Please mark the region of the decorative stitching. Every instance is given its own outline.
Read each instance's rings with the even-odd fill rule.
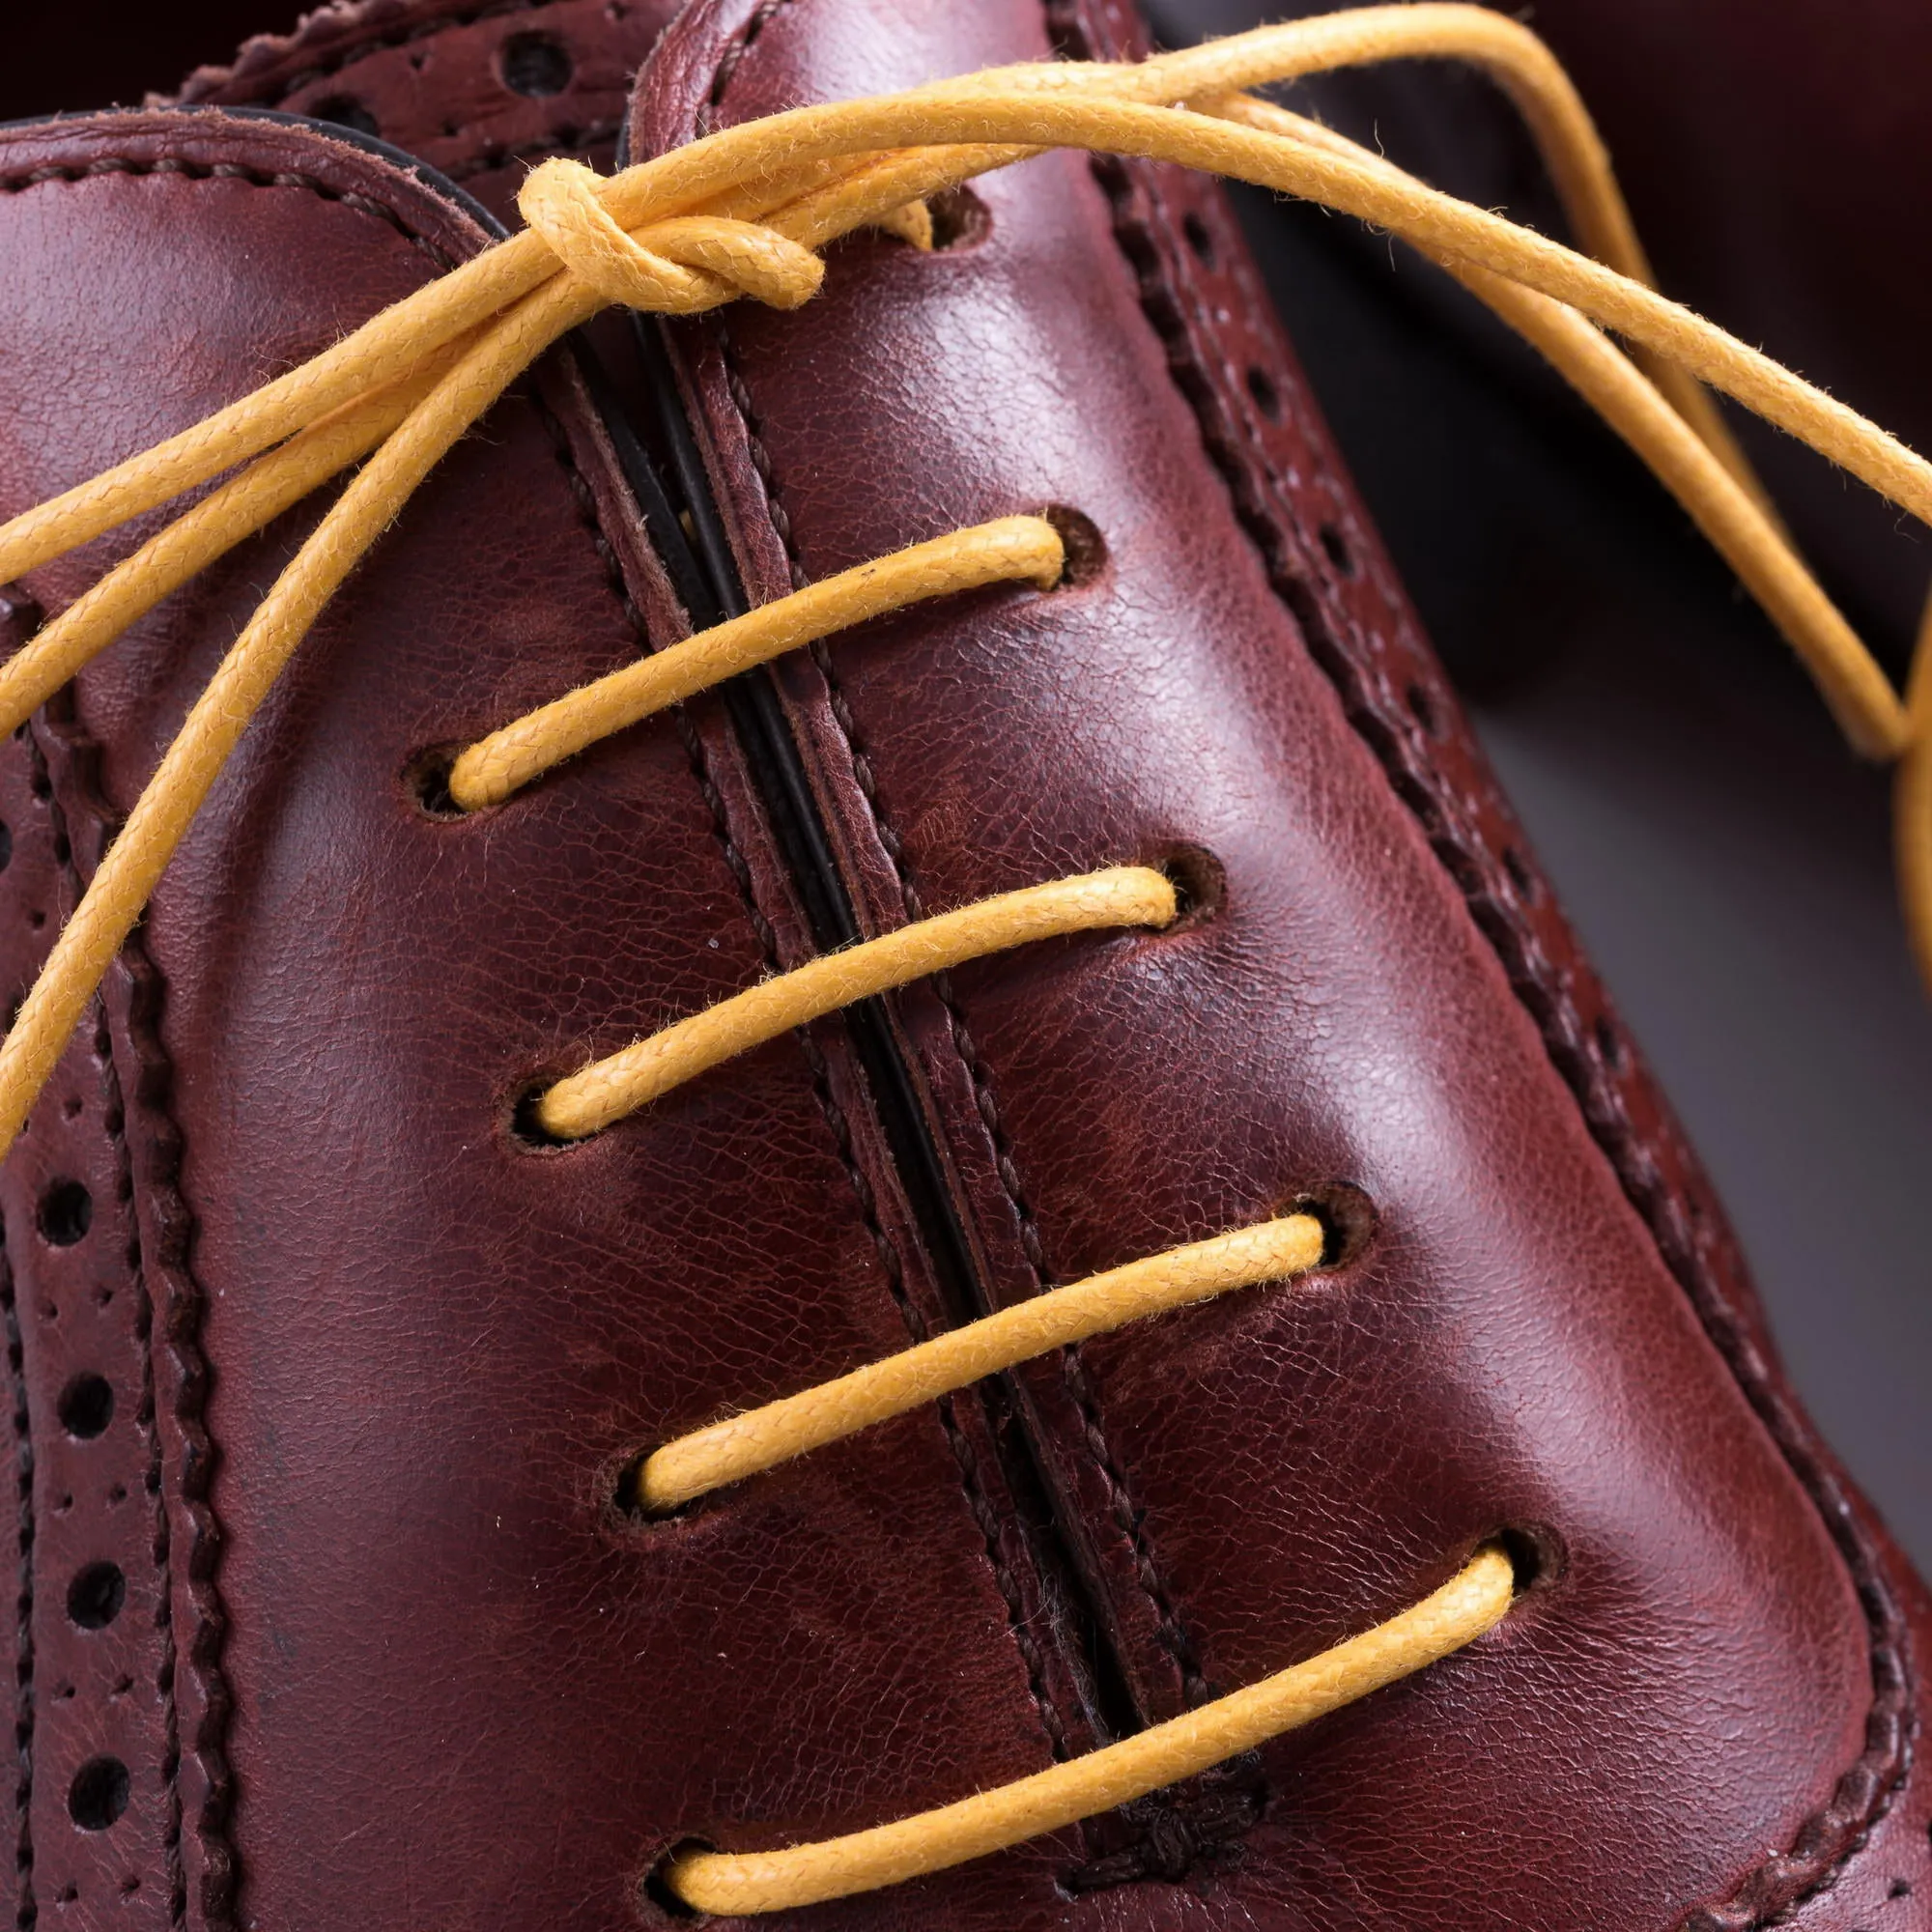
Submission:
[[[1116,237],[1144,290],[1143,306],[1265,569],[1306,637],[1312,656],[1336,685],[1347,714],[1424,829],[1545,1039],[1546,1048],[1624,1188],[1750,1404],[1810,1496],[1851,1575],[1871,1634],[1873,1693],[1865,1750],[1838,1780],[1831,1803],[1801,1825],[1790,1849],[1759,1864],[1724,1900],[1686,1915],[1682,1932],[1754,1932],[1833,1881],[1903,1784],[1912,1763],[1911,1707],[1903,1621],[1868,1532],[1775,1378],[1713,1260],[1718,1241],[1645,1143],[1595,1035],[1584,1023],[1568,981],[1526,919],[1520,892],[1482,830],[1479,800],[1450,787],[1363,632],[1314,557],[1322,555],[1261,450],[1260,431],[1224,358],[1219,395],[1181,315],[1173,264],[1178,263],[1200,336],[1218,336],[1178,244],[1153,169],[1097,156],[1093,168],[1113,209]],[[1377,546],[1350,530],[1372,584],[1393,611],[1406,611]],[[1136,191],[1167,229],[1162,251],[1130,205]],[[1299,560],[1287,554],[1280,528],[1259,492],[1285,517],[1301,551]],[[1226,427],[1230,412],[1242,424],[1251,454],[1234,448]],[[1291,410],[1300,405],[1300,384],[1288,379],[1279,387]],[[1544,901],[1549,894],[1519,850],[1518,858]],[[1067,0],[1046,0],[1050,14],[1063,14]]]
[[[28,1932],[39,1916],[33,1888],[35,1856],[32,1827],[33,1755],[35,1722],[34,1557],[35,1530],[34,1491],[35,1463],[22,1331],[18,1318],[16,1285],[7,1249],[5,1222],[0,1222],[0,1303],[10,1380],[15,1470],[15,1514],[16,1547],[14,1708],[16,1895],[15,1932]],[[38,605],[18,592],[0,594],[0,622],[19,635],[30,634],[42,618]],[[39,761],[24,725],[14,734],[13,746],[26,749],[30,761]],[[30,786],[38,795],[43,790],[44,769],[36,771]]]
[[[138,1213],[133,1214],[125,1261],[134,1296],[133,1329],[141,1359],[140,1398],[134,1422],[148,1436],[150,1456],[144,1481],[153,1505],[152,1559],[162,1579],[156,1618],[164,1645],[156,1679],[162,1709],[162,1776],[168,1799],[163,1852],[172,1924],[185,1924],[186,1891],[181,1846],[183,1812],[179,1786],[180,1744],[175,1684],[178,1662],[172,1612],[171,1533],[162,1483],[163,1452],[157,1419],[153,1352],[153,1298],[148,1286]],[[113,1150],[119,1199],[133,1203],[134,1181],[122,1086],[102,1000],[97,1000],[96,1056],[103,1069],[103,1122]],[[67,713],[56,727],[71,763],[76,795],[90,801],[86,809],[105,840],[118,821],[98,789],[99,746],[74,722],[71,686],[65,699],[46,707],[49,725],[57,706]],[[38,773],[48,781],[53,854],[65,879],[71,903],[77,903],[84,887],[62,804],[53,793],[50,768],[31,724],[23,731]]]
[[[0,175],[0,194],[12,194],[51,183],[74,184],[105,176],[142,177],[166,174],[193,181],[236,180],[257,187],[297,188],[383,221],[445,272],[457,266],[456,259],[428,238],[410,226],[397,211],[353,191],[335,190],[307,175],[287,171],[267,171],[231,163],[193,163],[174,157],[144,159],[117,156],[99,158],[83,166],[49,164],[13,175]]]
[[[184,1143],[166,1101],[173,1066],[158,1035],[163,982],[135,934],[125,945],[120,960],[127,977],[127,1032],[136,1064],[133,1094],[146,1122],[150,1151],[146,1196],[162,1236],[155,1256],[142,1258],[137,1218],[130,1259],[137,1290],[136,1330],[146,1344],[153,1332],[152,1270],[165,1288],[162,1326],[176,1386],[174,1420],[183,1441],[182,1506],[191,1524],[185,1573],[197,1617],[188,1651],[205,1701],[193,1747],[208,1791],[195,1824],[206,1862],[199,1903],[210,1928],[227,1927],[238,1869],[225,1829],[233,1791],[224,1740],[232,1700],[218,1657],[226,1619],[213,1579],[223,1535],[207,1493],[216,1456],[206,1424],[207,1365],[199,1341],[207,1295],[186,1262],[194,1222],[178,1185]],[[182,1652],[172,1607],[173,1548],[161,1477],[161,1456],[152,1348],[143,1346],[141,1422],[152,1437],[147,1482],[156,1503],[155,1558],[164,1577],[159,1612],[167,1645],[157,1678],[163,1708],[163,1773],[170,1795],[166,1853],[172,1923],[185,1925],[188,1901],[181,1843],[184,1817],[179,1779],[181,1748],[177,1683]],[[43,716],[62,740],[73,808],[93,822],[103,850],[120,823],[99,784],[99,746],[74,720],[70,699],[60,719],[51,704]],[[131,1192],[133,1179],[123,1090],[112,1054],[108,1054],[109,1120],[122,1179]],[[69,838],[56,845],[71,889],[80,884]],[[26,736],[39,773],[49,769],[31,726]]]
[[[356,43],[270,86],[280,88],[279,101],[322,79],[333,77],[377,55],[491,18],[540,11],[569,0],[498,0],[498,4],[488,4]],[[185,104],[205,99],[220,88],[259,78],[264,70],[338,25],[348,30],[355,26],[355,8],[323,8],[305,17],[296,32],[286,36],[259,36],[244,43],[232,67],[205,67],[188,75],[177,99]],[[613,18],[622,18],[628,10],[617,0],[607,8]],[[378,10],[373,6],[359,10],[366,20]]]

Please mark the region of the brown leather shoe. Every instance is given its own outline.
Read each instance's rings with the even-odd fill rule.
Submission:
[[[798,1928],[1334,1928],[1912,1932],[1930,1923],[1932,1788],[1913,1758],[1927,1597],[1792,1405],[1716,1204],[1549,898],[1342,474],[1216,191],[1191,175],[1061,153],[990,177],[938,208],[933,251],[869,233],[834,247],[822,295],[793,314],[744,304],[554,355],[440,466],[327,608],[232,759],[1,1174],[15,1494],[17,1923],[510,1930],[671,1925],[693,1842],[729,1855],[840,1837],[1097,1756],[1390,1628],[1506,1553],[1503,1600],[1479,1634],[1214,1769],[983,1858],[765,1920]],[[0,169],[1,511],[20,513],[245,393],[489,245],[488,218],[435,174],[305,122],[183,108],[6,128]],[[11,744],[0,767],[10,984],[23,988],[217,660],[321,511],[297,509],[147,615]],[[1130,1262],[1301,1214],[1321,1227],[1314,1266],[1045,1354],[668,1512],[638,1509],[641,1451]],[[627,131],[638,159],[775,109],[1056,52],[1118,58],[1136,44],[1112,0],[696,0],[646,65]],[[466,814],[447,753],[702,627],[953,529],[1047,510],[1067,556],[1058,588],[992,583],[824,637]],[[999,895],[1108,868],[1165,871],[1181,914],[996,953],[774,1037],[573,1145],[530,1096],[593,1059],[834,952]],[[531,15],[450,23],[359,57],[376,128],[460,167],[487,152],[422,117],[444,50],[497,74]],[[158,524],[32,572],[11,605],[19,642]],[[351,83],[270,52],[277,101],[314,109]],[[528,95],[493,104],[506,147],[563,140]]]

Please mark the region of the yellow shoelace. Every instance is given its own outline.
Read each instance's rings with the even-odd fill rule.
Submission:
[[[361,465],[242,630],[127,819],[0,1049],[0,1153],[12,1144],[79,1018],[250,719],[316,616],[430,470],[516,377],[558,338],[609,304],[684,315],[745,297],[791,308],[817,291],[825,243],[867,225],[929,247],[928,197],[1054,146],[1164,159],[1321,202],[1391,230],[1449,271],[1538,347],[1669,487],[1798,652],[1856,749],[1896,762],[1900,893],[1921,968],[1932,971],[1932,625],[1902,697],[1796,555],[1702,384],[1709,384],[1817,448],[1920,521],[1932,521],[1932,467],[1851,411],[1657,292],[1594,127],[1553,57],[1519,24],[1475,6],[1376,7],[1275,27],[1129,66],[1056,62],[990,71],[879,99],[799,109],[727,129],[608,180],[560,158],[535,169],[519,199],[529,228],[394,306],[321,355],[186,431],[0,527],[0,582],[9,582],[188,491],[227,478],[113,570],[0,669],[0,729],[12,730],[130,624],[208,564],[342,471]],[[763,1853],[675,1852],[664,1880],[696,1909],[731,1915],[782,1909],[892,1884],[1050,1832],[1194,1774],[1448,1656],[1506,1614],[1516,1582],[1503,1550],[1487,1545],[1446,1584],[1390,1622],[1253,1686],[1034,1776],[868,1832]],[[654,1450],[630,1479],[639,1509],[667,1510],[1052,1350],[1207,1297],[1296,1275],[1320,1264],[1321,1222],[1295,1213],[1110,1270]],[[1174,887],[1159,871],[1125,866],[995,896],[852,946],[750,988],[549,1088],[534,1109],[541,1129],[566,1141],[595,1132],[739,1052],[923,976],[1053,935],[1168,925],[1178,912]],[[1065,563],[1059,532],[1041,517],[1012,517],[923,543],[784,597],[558,698],[464,752],[448,774],[459,810],[489,809],[586,746],[771,658],[915,602],[1002,582],[1049,595]],[[1410,57],[1461,58],[1491,73],[1526,117],[1564,202],[1581,254],[1439,192],[1342,137],[1245,90],[1342,66]]]

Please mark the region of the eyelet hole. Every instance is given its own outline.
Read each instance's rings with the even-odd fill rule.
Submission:
[[[126,1581],[121,1568],[110,1561],[99,1561],[85,1566],[71,1578],[67,1594],[67,1609],[70,1620],[80,1630],[97,1631],[104,1629],[118,1617],[126,1600]]]
[[[574,77],[575,64],[569,49],[554,36],[540,33],[522,33],[509,38],[498,54],[498,71],[504,86],[513,93],[532,99],[555,96],[568,87]]]
[[[1503,866],[1517,891],[1526,902],[1534,903],[1540,897],[1539,883],[1520,848],[1511,844],[1502,851]]]
[[[1189,212],[1183,216],[1182,229],[1190,249],[1203,267],[1210,271],[1218,268],[1218,253],[1213,236],[1204,218],[1197,212]]]
[[[1515,1595],[1520,1599],[1534,1590],[1545,1589],[1556,1582],[1567,1568],[1567,1552],[1560,1538],[1545,1525],[1509,1525],[1498,1530],[1492,1540],[1503,1551],[1511,1563],[1515,1580]]]
[[[1095,581],[1107,567],[1108,552],[1104,537],[1092,520],[1077,510],[1062,505],[1048,505],[1038,513],[1061,536],[1065,553],[1062,574],[1054,588],[1060,590],[1084,587]]]
[[[371,110],[360,99],[351,95],[339,94],[315,103],[309,110],[309,118],[342,127],[368,136],[379,137],[381,132],[380,124]]]
[[[641,1472],[651,1451],[641,1450],[630,1454],[616,1468],[609,1483],[609,1499],[611,1509],[627,1523],[656,1520],[656,1514],[645,1507],[640,1494]]]
[[[127,1766],[117,1758],[102,1756],[86,1761],[76,1772],[70,1786],[68,1803],[71,1820],[83,1831],[98,1832],[107,1830],[125,1814],[129,1802],[131,1783]]]
[[[1298,1197],[1280,1211],[1305,1213],[1320,1221],[1323,1231],[1323,1248],[1316,1270],[1325,1273],[1339,1271],[1354,1264],[1371,1246],[1380,1220],[1374,1201],[1362,1188],[1347,1182],[1335,1182]]]
[[[639,1897],[649,1921],[682,1926],[700,1925],[710,1922],[710,1916],[690,1905],[672,1889],[668,1876],[669,1868],[678,1859],[696,1852],[709,1852],[717,1849],[705,1840],[688,1836],[666,1846],[639,1883]]]
[[[1435,696],[1420,681],[1410,681],[1406,694],[1409,710],[1419,725],[1431,736],[1439,739],[1443,734],[1443,724],[1440,711]]]
[[[91,1228],[93,1209],[91,1193],[83,1182],[66,1179],[52,1183],[43,1196],[38,1213],[41,1234],[51,1246],[64,1247],[75,1245],[85,1237]]]
[[[1343,577],[1352,579],[1357,573],[1357,562],[1353,549],[1345,533],[1336,524],[1330,522],[1321,524],[1318,532],[1320,541],[1331,566]]]
[[[1276,384],[1268,372],[1259,365],[1249,365],[1245,375],[1246,385],[1255,404],[1268,419],[1279,422],[1282,412],[1281,396]]]
[[[925,203],[932,225],[932,253],[952,252],[976,247],[988,238],[993,227],[991,214],[983,200],[968,186],[960,185],[928,196]]]
[[[1222,908],[1227,891],[1225,868],[1213,853],[1197,845],[1178,845],[1163,852],[1152,862],[1173,886],[1177,900],[1177,915],[1164,930],[1173,933],[1198,926],[1214,918]]]
[[[89,1372],[77,1375],[69,1381],[59,1397],[57,1410],[60,1423],[68,1435],[77,1440],[92,1440],[102,1435],[110,1424],[115,1406],[112,1385],[100,1375]]]
[[[1593,1032],[1598,1050],[1606,1067],[1614,1073],[1624,1070],[1626,1056],[1622,1038],[1606,1014],[1599,1013],[1593,1023]]]
[[[710,1513],[717,1498],[741,1486],[736,1483],[706,1491],[675,1503],[657,1505],[647,1502],[640,1492],[643,1468],[660,1444],[628,1452],[621,1460],[605,1462],[599,1475],[609,1525],[628,1539],[639,1534],[660,1531]]]
[[[524,1151],[541,1154],[555,1154],[578,1146],[580,1142],[554,1134],[542,1125],[540,1115],[542,1101],[555,1081],[553,1077],[533,1083],[520,1092],[510,1105],[507,1125],[509,1136]]]
[[[424,749],[410,759],[401,777],[404,788],[415,810],[427,818],[440,822],[458,821],[470,816],[453,798],[449,782],[453,766],[464,746],[447,745]]]

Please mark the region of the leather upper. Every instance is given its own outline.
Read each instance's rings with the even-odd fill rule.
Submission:
[[[476,6],[472,0],[333,0],[303,18],[294,33],[251,39],[227,68],[203,68],[188,77],[176,97],[182,103],[256,107],[313,117],[379,137],[433,167],[506,222],[515,222],[514,197],[528,168],[552,154],[567,154],[608,173],[612,163],[636,71],[678,9],[679,0],[522,0],[522,4]]]
[[[591,383],[568,351],[521,384],[442,465],[331,605],[243,742],[0,1180],[12,1393],[19,1910],[158,1925],[614,1928],[668,1920],[638,1885],[668,1845],[757,1846],[857,1829],[1007,1780],[1283,1667],[1407,1606],[1501,1530],[1541,1568],[1503,1626],[1425,1673],[1176,1791],[972,1866],[775,1922],[845,1928],[1743,1927],[1912,1928],[1929,1895],[1926,1785],[1912,1775],[1923,1593],[1791,1406],[1716,1205],[1553,905],[1395,584],[1212,188],[1170,172],[1055,154],[979,184],[932,256],[871,235],[836,247],[822,296],[789,316],[740,305],[668,331],[670,415],[652,424],[650,360]],[[0,132],[0,510],[11,515],[208,412],[488,243],[438,184],[325,130],[200,107]],[[682,560],[654,549],[622,445],[674,445],[682,426],[729,553],[710,561],[754,602],[955,526],[1051,504],[1094,533],[1063,589],[994,589],[877,622],[622,734],[472,819],[426,810],[415,773],[447,749],[684,632]],[[653,1521],[612,1506],[636,1450],[1027,1294],[1311,1198],[1348,1237],[1336,1266],[1104,1337]],[[863,933],[1061,874],[1129,861],[1171,864],[1196,904],[1171,932],[1083,937],[1000,956],[741,1057],[581,1147],[533,1148],[515,1125],[531,1086],[821,950],[828,890]],[[303,509],[240,551],[120,641],[0,764],[6,973],[20,987],[203,680],[315,513]],[[1131,51],[1127,21],[1070,0],[697,0],[645,67],[628,138],[639,157],[748,115],[1022,58]],[[369,52],[359,96],[385,135],[419,137],[410,49],[492,61],[556,6]],[[9,593],[19,636],[141,537],[128,529]],[[306,79],[272,48],[237,66],[298,107],[353,67]],[[801,874],[799,815],[822,833],[830,883]]]

